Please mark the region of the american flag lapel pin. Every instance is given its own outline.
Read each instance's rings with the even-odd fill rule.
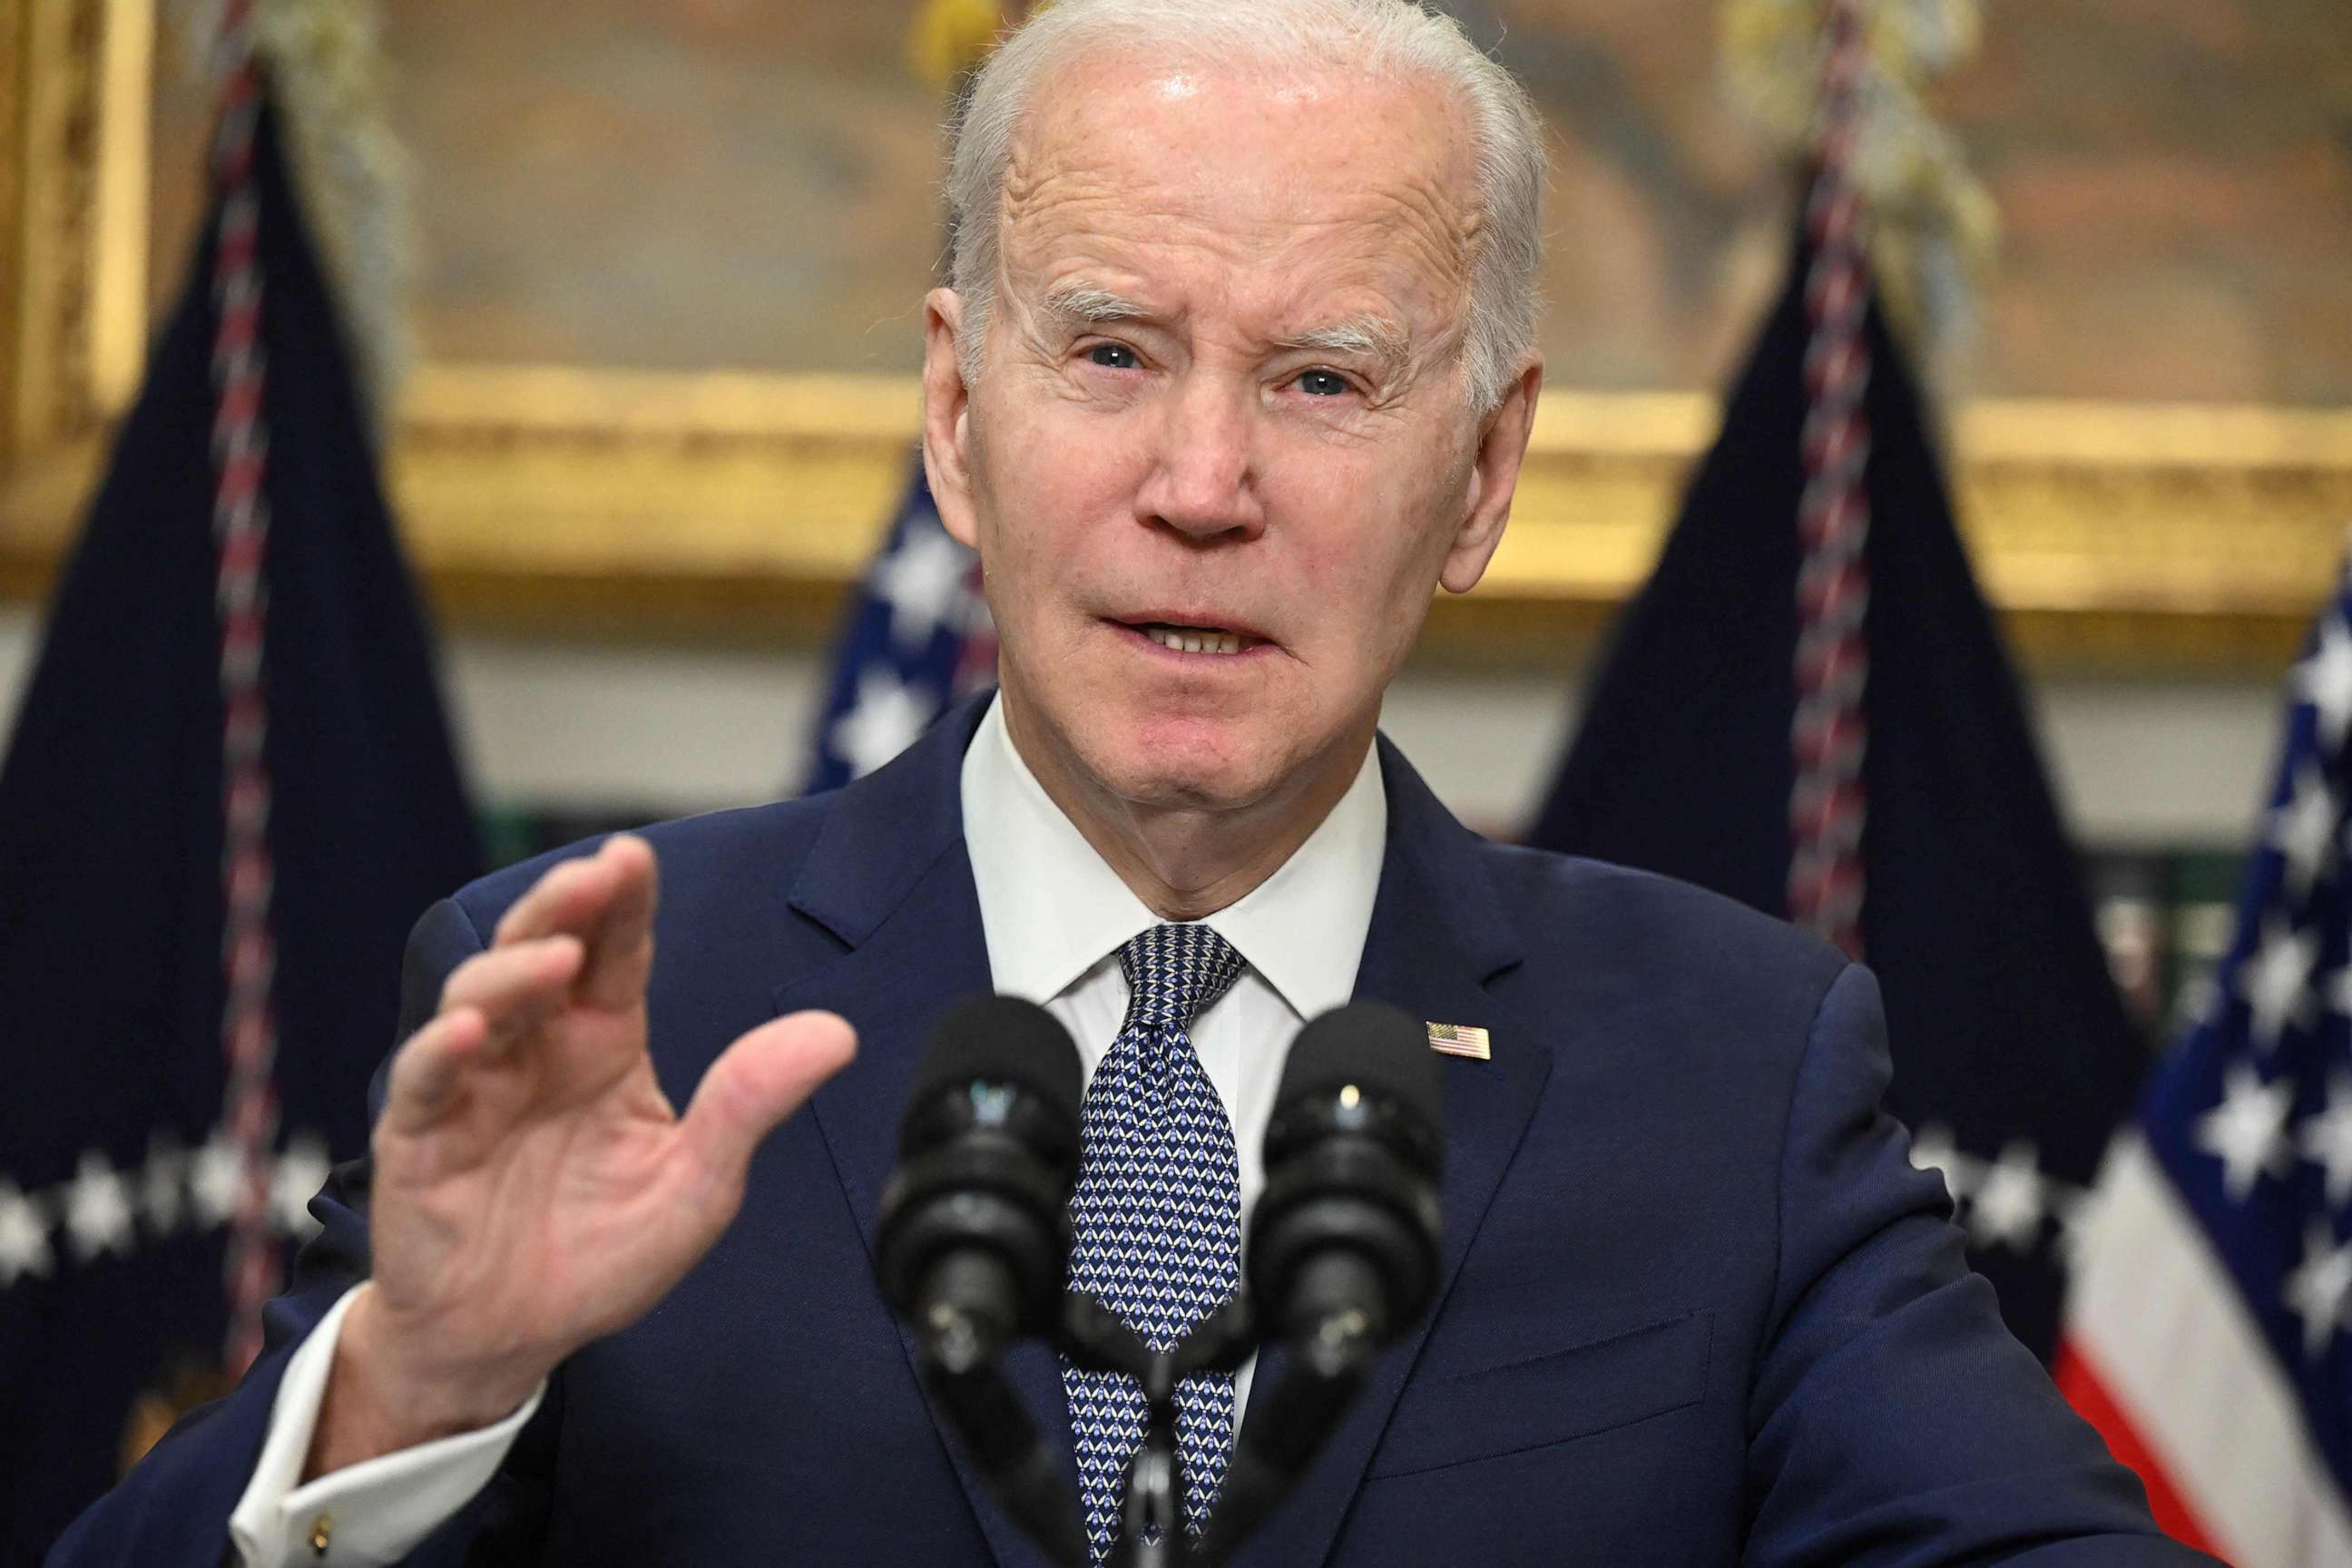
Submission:
[[[1428,1042],[1433,1049],[1443,1054],[1483,1061],[1491,1059],[1489,1032],[1483,1026],[1445,1024],[1431,1021],[1426,1024]]]

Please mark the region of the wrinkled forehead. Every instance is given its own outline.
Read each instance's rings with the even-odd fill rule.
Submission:
[[[1454,336],[1464,317],[1480,228],[1472,150],[1462,109],[1434,81],[1320,65],[1231,65],[1097,50],[1058,64],[1041,79],[1010,153],[999,214],[1002,284],[1017,299],[1034,300],[1077,280],[1181,292],[1181,309],[1285,312],[1321,294],[1375,297],[1403,318],[1398,324],[1417,340]]]

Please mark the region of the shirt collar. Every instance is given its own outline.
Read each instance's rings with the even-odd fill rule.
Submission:
[[[1044,1003],[1065,991],[1127,941],[1160,921],[1096,852],[1045,791],[1010,741],[1000,700],[992,702],[966,752],[960,778],[964,829],[995,986],[1000,992]],[[1312,1018],[1351,996],[1385,854],[1387,805],[1375,747],[1369,749],[1356,778],[1307,840],[1269,878],[1243,899],[1206,920],[1301,1018]]]

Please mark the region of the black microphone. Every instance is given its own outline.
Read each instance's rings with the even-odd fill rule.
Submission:
[[[1011,997],[987,996],[959,1003],[941,1018],[919,1063],[900,1129],[899,1164],[882,1195],[876,1242],[877,1268],[887,1301],[917,1337],[922,1379],[983,1477],[1015,1521],[1065,1568],[1084,1568],[1088,1544],[1056,1457],[1000,1364],[1003,1352],[1013,1340],[1052,1332],[1060,1323],[1070,1237],[1067,1206],[1078,1169],[1081,1064],[1067,1032],[1042,1006]]]
[[[1358,1001],[1310,1021],[1291,1047],[1264,1144],[1266,1182],[1253,1219],[1246,1273],[1259,1308],[1281,1339],[1308,1357],[1360,1359],[1383,1345],[1423,1311],[1434,1285],[1441,1228],[1437,1187],[1443,1165],[1443,1076],[1422,1025],[1385,1004]]]
[[[1322,1016],[1306,1026],[1291,1047],[1264,1144],[1266,1181],[1252,1219],[1244,1268],[1256,1312],[1290,1356],[1269,1396],[1242,1429],[1197,1557],[1203,1563],[1223,1564],[1298,1481],[1352,1401],[1373,1355],[1426,1310],[1435,1284],[1442,1225],[1438,1191],[1444,1152],[1443,1075],[1422,1025],[1386,1005],[1359,1001]]]
[[[1042,1007],[1015,998],[986,995],[957,1004],[941,1018],[917,1068],[916,1084],[900,1124],[899,1166],[883,1193],[877,1226],[877,1267],[887,1300],[943,1366],[957,1371],[992,1358],[1012,1340],[1049,1331],[1057,1324],[1069,1243],[1066,1207],[1077,1172],[1081,1067],[1066,1030]]]

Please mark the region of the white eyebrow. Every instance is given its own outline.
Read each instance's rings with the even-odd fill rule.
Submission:
[[[1361,318],[1307,331],[1284,341],[1280,347],[1373,360],[1388,369],[1401,368],[1409,357],[1406,336],[1391,323],[1374,318]]]
[[[1039,306],[1043,312],[1067,324],[1083,326],[1148,318],[1151,313],[1140,304],[1089,283],[1069,283],[1048,289]]]

